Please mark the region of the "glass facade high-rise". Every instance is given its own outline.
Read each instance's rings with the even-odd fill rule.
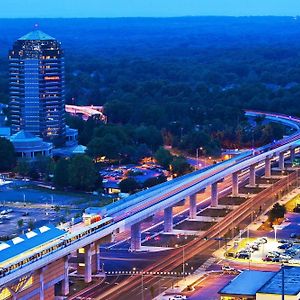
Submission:
[[[39,30],[35,30],[18,39],[14,44],[12,50],[9,51],[9,70],[10,92],[10,111],[11,129],[13,134],[22,130],[29,132],[44,139],[60,143],[64,142],[66,133],[65,122],[65,106],[64,83],[64,54],[60,42]]]

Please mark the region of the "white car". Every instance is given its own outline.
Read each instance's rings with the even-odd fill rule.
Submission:
[[[262,237],[258,239],[257,242],[261,244],[264,244],[268,242],[268,239],[266,237]]]
[[[184,295],[174,295],[170,297],[169,296],[169,300],[184,300],[188,298]]]
[[[288,263],[293,264],[298,264],[299,266],[300,262],[300,259],[290,259],[288,262]]]

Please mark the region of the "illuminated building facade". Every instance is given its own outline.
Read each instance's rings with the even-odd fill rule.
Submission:
[[[9,69],[10,91],[10,117],[12,134],[16,133],[22,130],[33,134],[39,136],[43,139],[57,143],[64,143],[66,134],[65,119],[64,72],[64,54],[60,42],[39,30],[35,30],[20,38],[14,43],[12,50],[9,51]]]

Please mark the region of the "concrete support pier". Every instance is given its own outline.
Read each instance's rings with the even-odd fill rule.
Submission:
[[[169,208],[164,209],[164,232],[172,232],[173,228],[173,212],[172,207],[167,207]]]
[[[232,174],[232,196],[236,197],[236,195],[237,197],[239,193],[238,178],[238,172],[236,172]]]
[[[197,210],[196,198],[196,194],[194,194],[189,197],[190,210],[189,208],[189,217],[190,219],[194,219],[196,218]]]
[[[255,187],[256,183],[256,177],[255,164],[251,165],[250,164],[249,180],[249,186],[251,187]]]
[[[95,241],[95,249],[96,265],[96,273],[100,273],[98,272],[102,271],[100,257],[100,243],[97,241]]]
[[[265,160],[265,177],[271,177],[271,161],[270,157],[266,157]]]
[[[216,182],[211,185],[211,206],[213,207],[217,207],[218,205],[218,188],[217,184],[219,183]]]
[[[62,280],[61,287],[61,293],[63,296],[67,296],[68,295],[70,291],[69,286],[69,256],[65,256],[67,257],[64,257],[64,279]]]
[[[84,279],[86,283],[90,283],[92,280],[92,248],[90,243],[89,245],[85,246],[84,249],[84,258],[85,268]]]
[[[280,152],[282,153],[279,153],[279,168],[280,170],[284,170],[285,165],[284,164],[284,152]]]
[[[292,163],[295,158],[295,148],[291,147],[290,150],[290,160]]]
[[[43,268],[39,270],[39,299],[41,300],[45,300],[45,295],[44,278],[44,268]]]
[[[137,251],[141,249],[141,224],[139,223],[137,223],[131,226],[131,250],[133,251]]]

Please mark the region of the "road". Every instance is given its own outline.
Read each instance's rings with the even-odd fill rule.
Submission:
[[[240,208],[232,212],[220,222],[206,232],[207,236],[214,237],[223,236],[230,226],[236,226],[240,221],[248,216],[254,206],[261,205],[262,200],[265,200],[266,195],[274,194],[286,186],[287,182],[291,182],[292,178],[296,176],[292,174],[289,179],[282,180],[274,185],[273,187],[268,188],[262,192],[240,206]],[[106,292],[101,290],[101,295],[96,299],[117,299],[124,300],[129,298],[132,299],[141,299],[141,278],[132,277],[124,280],[116,287],[109,289]],[[175,270],[182,265],[182,256],[183,248],[172,250],[166,258],[155,263],[145,269],[144,272],[159,272],[163,271],[166,272]],[[216,242],[212,240],[206,241],[202,239],[197,239],[190,242],[185,246],[184,246],[185,260],[191,259],[192,257],[197,255],[199,252],[206,253],[215,246]],[[149,289],[150,288],[157,283],[157,279],[145,276],[143,280],[143,285]],[[172,282],[169,279],[169,284]],[[229,219],[232,222],[228,222]]]
[[[266,196],[263,196],[267,194],[269,195],[273,193],[274,194],[277,192],[276,186],[278,186],[278,182],[274,187],[270,187],[266,190],[264,191],[263,195],[259,196],[260,197],[255,196],[256,200],[255,199],[249,202],[248,200],[248,202],[244,209],[248,214],[250,210],[251,211],[255,204],[255,201],[259,203],[260,206],[261,204],[262,198]],[[219,243],[213,242],[210,245],[209,249],[206,249],[203,253],[204,258],[206,254],[207,257],[212,254],[213,251],[217,249]],[[179,213],[178,211],[178,216],[182,219],[186,218],[187,216],[188,209],[180,207],[178,207]],[[171,254],[171,259],[173,259],[175,255],[179,257],[179,261],[178,265],[180,266],[182,262],[182,248],[177,251],[178,249],[177,248],[172,256]],[[224,194],[226,191],[226,187],[229,183],[230,186],[230,178],[226,178],[220,185],[225,189]],[[162,230],[162,224],[153,227],[154,233],[153,231],[154,235],[159,229]],[[208,206],[209,202],[205,201],[205,200],[197,205],[204,207]],[[152,284],[146,282],[150,280],[147,277],[144,285],[151,286],[155,285],[155,281],[151,283]],[[131,294],[132,299],[140,299],[138,298],[134,298],[134,293],[139,293],[140,289],[139,286],[136,291],[135,289],[132,295]],[[282,188],[286,183],[286,181],[290,181],[291,183],[291,179],[286,179],[284,183],[280,185],[277,188]],[[123,242],[119,243],[118,247],[127,248],[121,243]],[[125,268],[125,270],[129,270],[132,269],[133,264],[129,267]],[[141,269],[143,268],[138,265],[136,261],[134,264],[139,268],[137,269]],[[165,284],[171,285],[172,280],[170,280]],[[247,173],[245,173],[243,178],[245,179],[247,177]],[[222,236],[222,234],[218,233],[220,234],[216,234],[213,236]],[[105,290],[109,290],[109,286],[105,286]],[[198,250],[191,255],[192,256],[197,254]],[[97,295],[97,292],[93,290],[93,296],[95,292]],[[200,196],[205,197],[205,193]],[[172,270],[171,266],[168,270]],[[217,269],[220,269],[220,266],[218,266]],[[207,232],[208,236],[209,236],[209,231]],[[147,266],[150,264],[143,264]],[[106,298],[109,299],[115,299],[113,298]],[[182,214],[182,211],[186,212]],[[187,250],[186,252],[186,258],[187,256]],[[123,278],[122,279],[126,281],[123,276]],[[126,296],[127,294],[129,292],[126,292]],[[121,298],[122,300],[121,296],[117,296]],[[142,236],[145,237],[145,234]],[[234,213],[232,217],[233,217],[235,213]],[[232,224],[229,226],[233,226]],[[128,243],[127,247],[129,247]],[[111,258],[107,258],[108,260]],[[99,291],[98,289],[98,293],[99,295]],[[101,293],[103,292],[101,289]],[[226,230],[222,231],[225,232]],[[122,284],[121,281],[120,284]],[[199,211],[199,206],[198,209]],[[149,228],[148,231],[149,233]],[[177,267],[172,267],[175,268]],[[165,269],[160,269],[163,270]],[[101,299],[103,298],[98,298]],[[181,210],[181,214],[180,213]]]
[[[293,173],[288,180],[286,178],[278,182],[271,187],[266,189],[262,192],[243,204],[237,209],[233,211],[222,220],[206,232],[206,235],[212,238],[214,237],[223,236],[231,226],[236,226],[245,218],[250,214],[253,208],[259,206],[262,202],[266,200],[266,196],[270,197],[272,194],[276,194],[277,192],[285,187],[289,179],[290,183],[293,177],[295,180],[295,173]],[[140,287],[140,280],[132,279],[127,279],[120,283],[117,288],[113,288],[108,292],[102,294],[96,299],[117,299],[121,300],[130,299],[139,299]],[[147,272],[165,272],[172,271],[182,265],[182,249],[175,249],[167,258],[154,264],[145,270]],[[209,240],[206,241],[200,238],[189,242],[185,247],[184,245],[185,260],[191,259],[194,256],[202,252],[204,253],[214,245],[217,241]],[[145,278],[144,285],[149,287],[156,282],[154,278]]]
[[[221,180],[234,172],[238,172],[246,168],[253,164],[259,163],[271,155],[273,155],[280,151],[287,151],[291,146],[295,146],[295,142],[300,138],[299,130],[297,133],[274,144],[264,146],[259,149],[254,150],[259,152],[256,154],[251,151],[244,156],[240,156],[236,159],[230,160],[214,167],[204,174],[200,175],[196,172],[186,177],[179,178],[180,184],[176,180],[163,186],[156,187],[152,190],[146,191],[140,198],[140,194],[136,196],[135,203],[131,203],[132,198],[125,200],[130,204],[125,210],[123,206],[118,207],[118,213],[111,214],[114,218],[113,222],[108,226],[92,234],[88,230],[78,238],[67,247],[63,246],[52,253],[51,257],[54,261],[59,256],[65,256],[68,251],[71,252],[92,242],[100,238],[102,234],[106,234],[120,227],[123,223],[131,224],[139,219],[142,220],[151,216],[159,210],[175,205],[183,198],[197,192],[206,187]],[[222,236],[227,232],[230,227],[235,226],[249,215],[249,210],[252,214],[253,207],[261,205],[261,202],[282,187],[276,183],[272,188],[272,190],[268,189],[255,198],[255,201],[246,202],[240,206],[237,210],[231,212],[221,221],[206,232],[209,237],[215,237]],[[182,249],[177,249],[171,252],[174,254],[163,262],[158,262],[152,266],[153,270],[172,270],[180,265],[182,260],[180,256]],[[198,240],[190,241],[185,248],[185,254],[187,260],[194,256],[200,251],[204,251],[213,245],[212,241]],[[15,265],[9,266],[9,270],[16,270],[17,265],[19,277],[29,269],[29,264],[25,267],[19,261],[17,256]],[[36,268],[41,266],[46,262],[42,256],[35,264]],[[128,283],[126,287],[135,292],[135,286]],[[119,284],[116,294],[121,293],[123,285]],[[12,280],[14,274],[10,273],[6,279]],[[48,264],[51,258],[47,258]],[[2,278],[2,283],[3,285],[4,278]]]

